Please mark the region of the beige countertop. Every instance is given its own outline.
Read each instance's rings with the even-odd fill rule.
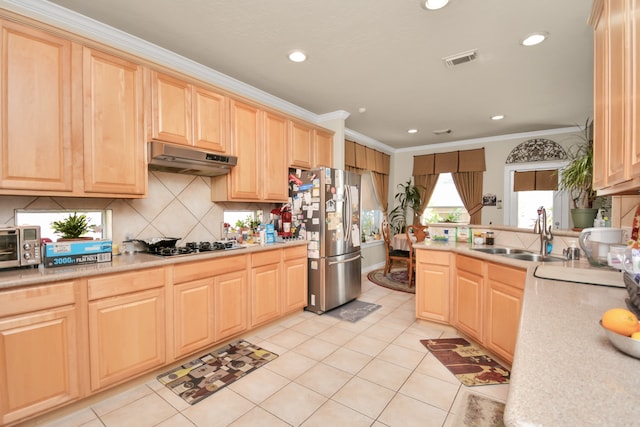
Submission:
[[[165,266],[177,263],[189,262],[221,257],[239,255],[308,244],[305,240],[283,243],[276,243],[264,245],[248,244],[243,248],[224,251],[213,251],[190,256],[183,256],[163,257],[151,255],[144,253],[138,253],[131,255],[120,255],[114,256],[112,262],[90,264],[78,266],[45,268],[41,265],[37,268],[28,268],[12,269],[0,271],[0,290],[16,287],[49,283],[55,281],[72,279],[160,266]]]
[[[640,425],[640,361],[620,352],[609,343],[598,322],[608,308],[625,307],[626,289],[536,278],[534,272],[539,263],[516,261],[472,251],[468,244],[427,242],[419,247],[426,249],[445,250],[527,268],[528,274],[524,293],[523,306],[504,420],[506,426],[621,426]],[[542,264],[567,267],[567,277],[571,277],[571,269],[594,269],[595,276],[603,270],[592,267],[584,260],[563,262],[544,263]],[[613,275],[618,275],[622,287],[622,274],[611,271]]]

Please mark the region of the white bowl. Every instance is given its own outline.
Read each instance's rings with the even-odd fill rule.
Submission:
[[[607,329],[602,326],[602,321],[599,321],[600,324],[605,332],[606,336],[613,345],[615,347],[619,350],[627,354],[636,358],[640,359],[640,340],[633,339],[629,337],[616,333]]]

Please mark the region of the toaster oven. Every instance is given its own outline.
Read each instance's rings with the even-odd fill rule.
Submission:
[[[0,269],[32,266],[37,268],[41,262],[41,251],[40,226],[24,226],[0,226]]]

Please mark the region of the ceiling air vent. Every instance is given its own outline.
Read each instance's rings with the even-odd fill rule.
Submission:
[[[453,67],[465,63],[471,62],[477,59],[477,48],[472,50],[468,51],[442,58],[445,63],[448,67]]]

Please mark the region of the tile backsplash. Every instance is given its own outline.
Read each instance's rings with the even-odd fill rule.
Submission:
[[[134,238],[145,239],[163,236],[181,238],[183,243],[190,241],[213,241],[221,238],[221,226],[224,210],[262,210],[267,214],[276,205],[267,203],[243,203],[235,202],[215,203],[211,201],[210,179],[205,177],[150,171],[148,195],[145,199],[70,198],[62,197],[0,196],[0,224],[14,225],[14,209],[40,209],[44,210],[77,209],[109,209],[113,211],[112,240],[116,243],[122,242],[127,234],[132,234]]]

